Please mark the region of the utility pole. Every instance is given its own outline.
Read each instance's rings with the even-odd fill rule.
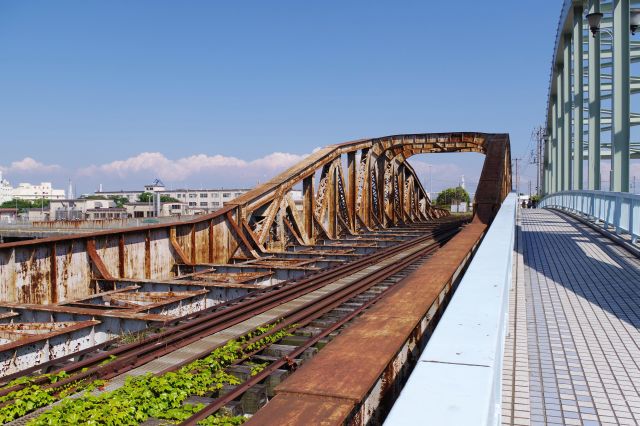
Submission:
[[[536,147],[535,154],[532,153],[531,158],[530,164],[536,164],[536,193],[540,196],[541,190],[541,181],[543,162],[543,150],[544,142],[546,135],[546,130],[541,126],[537,126],[532,132],[531,139],[536,142]]]
[[[517,195],[519,195],[519,181],[518,166],[518,162],[522,160],[518,158],[516,158],[514,159],[515,165],[515,173],[516,177],[515,182],[515,190]]]
[[[432,187],[432,165],[430,164],[428,165],[429,169],[429,192],[431,198],[433,196]]]

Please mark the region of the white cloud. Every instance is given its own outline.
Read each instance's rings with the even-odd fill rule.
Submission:
[[[176,159],[170,159],[158,152],[145,152],[123,160],[119,160],[100,165],[92,165],[79,170],[79,175],[96,177],[101,175],[108,176],[117,176],[121,178],[126,178],[136,174],[143,173],[169,181],[180,182],[197,175],[209,175],[230,174],[238,177],[253,176],[262,176],[266,174],[270,177],[275,173],[283,170],[301,161],[307,154],[302,155],[280,152],[275,152],[254,160],[248,161],[231,156],[198,154]]]
[[[35,174],[39,174],[57,172],[62,170],[61,166],[54,164],[45,164],[30,157],[25,157],[24,159],[12,162],[9,166],[0,166],[0,170],[5,173]]]

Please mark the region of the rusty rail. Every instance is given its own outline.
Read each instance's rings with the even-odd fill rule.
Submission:
[[[455,221],[442,223],[432,231],[428,231],[422,236],[384,249],[347,264],[325,270],[303,279],[284,284],[256,293],[251,294],[247,300],[237,300],[218,306],[219,309],[198,314],[163,331],[150,336],[141,341],[120,346],[64,367],[53,370],[53,374],[64,371],[72,376],[44,387],[58,389],[83,379],[108,379],[124,373],[202,338],[222,330],[289,301],[316,290],[327,284],[378,262],[382,259],[405,250],[413,245],[433,238],[437,239],[459,226],[461,222]],[[26,385],[18,385],[0,389],[0,397],[20,389]],[[34,380],[34,384],[46,384],[46,377]],[[117,358],[104,366],[103,362],[117,356]],[[7,401],[0,406],[11,403]]]

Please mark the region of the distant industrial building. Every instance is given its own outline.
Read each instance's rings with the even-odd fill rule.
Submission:
[[[128,218],[127,210],[121,207],[119,208],[113,200],[84,199],[69,199],[55,200],[51,201],[48,212],[49,216],[41,220],[86,220],[113,219]]]
[[[191,214],[205,213],[219,209],[226,203],[250,190],[248,189],[179,189],[167,190],[164,184],[157,179],[154,183],[144,186],[144,190],[130,191],[121,190],[119,191],[96,191],[95,195],[110,197],[118,196],[127,198],[131,204],[139,202],[139,197],[143,192],[156,193],[161,196],[166,196],[185,204],[188,208]]]

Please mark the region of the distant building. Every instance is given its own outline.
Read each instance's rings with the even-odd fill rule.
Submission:
[[[0,203],[3,203],[12,199],[12,191],[13,189],[7,180],[3,178],[2,171],[0,171]]]
[[[186,204],[191,212],[190,214],[205,213],[217,210],[223,207],[224,203],[232,200],[250,190],[251,189],[183,189],[167,190],[161,181],[157,180],[152,184],[144,186],[145,190],[133,191],[127,191],[123,190],[117,191],[98,191],[94,194],[108,197],[117,196],[127,198],[130,203],[138,203],[140,195],[144,192],[158,193],[162,196],[167,196]]]
[[[17,219],[18,214],[18,210],[14,208],[0,208],[0,223],[12,223],[16,221]]]
[[[61,200],[54,200],[50,202],[49,211],[49,220],[90,220],[113,219],[119,219],[128,217],[126,208],[119,208],[113,200],[79,199],[69,200],[71,199],[63,199]]]
[[[130,218],[145,218],[156,217],[156,212],[153,204],[145,203],[141,203],[128,203],[124,205],[127,212],[127,216]],[[190,209],[186,203],[172,202],[167,202],[165,203],[161,203],[160,214],[159,216],[169,216],[190,215],[196,213]]]
[[[57,189],[53,189],[51,182],[43,182],[38,185],[33,185],[29,183],[21,183],[15,188],[13,188],[12,195],[12,199],[33,200],[46,199],[50,200],[63,199],[65,198],[65,190]]]
[[[35,185],[28,183],[20,183],[16,188],[12,187],[8,181],[4,179],[0,171],[0,203],[12,200],[12,199],[31,200],[40,200],[44,199],[48,200],[63,199],[65,198],[65,191],[60,189],[53,189],[51,182],[42,182],[39,184]]]
[[[38,208],[29,208],[21,211],[20,215],[23,219],[30,222],[39,221],[50,221],[50,212],[48,209]]]

